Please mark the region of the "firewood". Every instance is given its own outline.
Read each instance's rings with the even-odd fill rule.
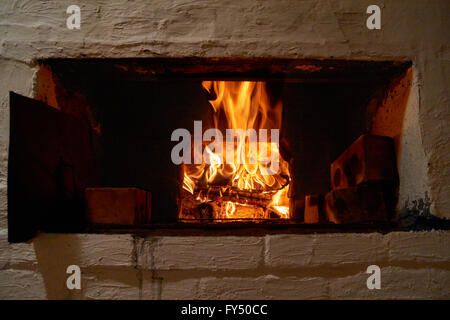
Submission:
[[[262,206],[266,206],[270,204],[272,197],[275,192],[270,193],[254,192],[242,190],[227,189],[226,191],[222,191],[223,187],[217,187],[211,186],[211,187],[199,189],[195,197],[205,197],[209,200],[220,201],[229,201],[244,204]]]

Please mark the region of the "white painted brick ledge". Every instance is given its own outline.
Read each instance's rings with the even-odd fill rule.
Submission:
[[[284,234],[259,237],[218,236],[212,237],[154,237],[134,240],[131,235],[78,234],[40,234],[32,243],[18,244],[7,244],[6,233],[4,229],[0,233],[0,261],[5,266],[0,272],[0,298],[45,299],[49,297],[64,299],[301,299],[450,299],[450,271],[442,266],[450,261],[448,250],[450,231],[412,232],[395,232],[384,235],[378,233],[360,234],[314,234],[304,235]],[[79,264],[82,269],[83,291],[74,294],[63,288],[65,276],[64,271],[56,278],[49,276],[69,263]],[[368,275],[364,273],[366,264],[373,260],[369,253],[373,251],[380,256],[375,258],[385,260],[381,265],[382,290],[372,291],[365,286]],[[328,267],[336,264],[349,265],[350,275],[333,274]],[[267,267],[278,270],[293,268],[288,276],[272,275]],[[396,261],[425,263],[422,265],[395,266]],[[303,267],[315,271],[316,276],[309,276],[301,271]],[[134,258],[136,253],[144,263],[136,268]],[[61,288],[55,291],[55,280]],[[364,267],[359,271],[355,271],[355,266]],[[22,269],[27,264],[30,270]],[[391,262],[393,254],[397,257]]]
[[[37,256],[43,259],[39,263],[45,264],[47,259],[51,262],[50,259],[59,259],[71,264],[76,264],[82,267],[100,267],[104,266],[117,267],[135,267],[134,238],[130,235],[83,234],[39,234],[33,241]]]
[[[296,276],[282,277],[269,274],[251,277],[230,276],[226,277],[207,276],[196,278],[181,279],[177,277],[173,278],[170,274],[153,280],[151,273],[144,273],[142,289],[142,299],[201,299],[284,299],[288,300],[309,299],[450,299],[450,271],[428,268],[410,269],[388,266],[381,268],[381,290],[368,290],[366,282],[369,275],[363,271],[347,276],[325,278],[321,277],[302,277],[301,273]]]
[[[424,231],[420,232],[392,232],[384,235],[379,233],[345,233],[298,235],[275,235],[266,236],[265,257],[265,265],[276,268],[316,267],[322,265],[342,265],[378,262],[400,263],[405,262],[445,262],[450,261],[450,231]]]
[[[263,259],[264,237],[215,236],[188,236],[184,237],[180,236],[168,236],[166,237],[157,237],[150,240],[144,241],[144,254],[146,254],[142,268],[156,270],[242,270],[257,269],[262,263]]]
[[[450,231],[424,231],[422,232],[394,232],[383,235],[379,233],[354,233],[308,234],[303,235],[291,234],[268,235],[263,237],[214,236],[196,237],[188,236],[184,237],[178,236],[157,237],[144,239],[139,259],[144,262],[140,265],[143,269],[160,270],[210,270],[214,271],[229,270],[255,270],[261,268],[272,268],[276,270],[303,268],[314,268],[322,266],[341,266],[379,263],[392,264],[413,262],[418,263],[444,263],[450,261]]]
[[[40,234],[33,240],[28,243],[12,244],[7,243],[7,229],[0,229],[0,269],[16,265],[33,267],[37,264],[43,264],[54,259],[62,260],[85,267],[138,267],[145,270],[195,270],[224,271],[255,270],[263,268],[272,268],[276,270],[304,268],[314,268],[322,266],[342,266],[372,263],[383,263],[393,265],[407,263],[445,264],[450,261],[450,231],[394,232],[385,235],[374,233],[292,234],[284,234],[260,236],[163,236],[134,239],[130,234],[111,235],[103,234]]]
[[[381,269],[381,290],[368,290],[366,284],[368,274],[362,272],[354,275],[329,280],[329,287],[330,299],[450,299],[450,271],[446,270],[438,270],[429,268],[409,269],[388,266]]]

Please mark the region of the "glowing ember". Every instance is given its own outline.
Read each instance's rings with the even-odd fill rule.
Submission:
[[[242,134],[233,137],[230,144],[227,131],[227,142],[226,147],[223,142],[210,139],[211,143],[204,146],[204,158],[202,164],[187,164],[183,165],[184,172],[183,189],[185,196],[195,202],[191,207],[202,205],[200,212],[202,218],[223,219],[260,219],[276,217],[286,219],[290,217],[288,192],[290,184],[289,163],[281,157],[278,140],[278,133],[281,128],[282,108],[282,102],[272,104],[266,90],[265,83],[245,81],[238,82],[228,81],[204,81],[202,85],[215,99],[210,101],[213,111],[214,128],[225,133],[227,128]],[[256,143],[249,135],[253,132],[259,132],[259,138]],[[181,218],[188,218],[192,217],[187,209],[181,212]],[[183,200],[183,209],[188,208],[187,200]]]

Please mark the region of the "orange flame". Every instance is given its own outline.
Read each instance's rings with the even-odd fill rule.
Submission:
[[[226,157],[229,150],[224,149],[225,159],[212,151],[209,146],[205,146],[206,153],[209,157],[209,164],[203,163],[199,165],[185,165],[183,188],[191,194],[195,195],[197,187],[207,189],[212,186],[226,186],[228,190],[253,192],[270,195],[269,203],[265,209],[275,212],[282,218],[289,218],[289,201],[288,194],[290,178],[288,164],[281,156],[277,143],[270,141],[269,137],[264,141],[260,141],[254,146],[247,137],[234,141],[232,162]],[[213,118],[215,127],[225,133],[225,129],[241,130],[245,132],[249,129],[255,129],[257,133],[259,129],[281,129],[282,103],[278,102],[272,105],[264,82],[238,81],[205,81],[201,84],[207,91],[217,96],[210,103],[214,111]],[[235,218],[239,217],[240,204],[228,200],[224,203],[226,218]],[[271,160],[275,159],[279,162],[278,172],[271,175],[263,174]],[[257,160],[252,162],[250,159]]]

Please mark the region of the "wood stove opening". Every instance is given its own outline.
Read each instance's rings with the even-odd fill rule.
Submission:
[[[35,101],[11,94],[11,140],[9,164],[9,210],[10,230],[19,229],[26,235],[34,230],[79,231],[89,225],[144,226],[192,222],[206,224],[242,222],[258,224],[346,223],[384,221],[392,219],[398,185],[395,162],[395,134],[400,130],[404,101],[395,102],[390,114],[385,114],[388,93],[408,76],[410,62],[277,59],[53,59],[41,61],[35,85]],[[248,136],[240,140],[236,135],[229,145],[234,154],[232,163],[224,163],[229,150],[223,141],[223,159],[208,145],[218,137],[212,133],[219,131],[226,137],[226,129],[254,129],[260,148],[254,148]],[[190,163],[174,163],[173,154],[183,157],[188,149],[178,150],[181,135],[190,133]],[[273,174],[261,174],[270,166],[260,151],[265,148],[267,156],[278,155],[279,165]],[[246,159],[253,157],[257,163],[245,164],[235,162],[240,153]],[[193,161],[198,150],[209,158],[208,163]],[[266,129],[267,138],[263,144],[258,140],[260,129]],[[209,140],[204,138],[208,129],[218,129],[209,133]],[[173,136],[177,129],[183,129],[182,134]],[[199,133],[201,140],[195,140],[195,133]],[[22,226],[28,220],[28,229]]]

